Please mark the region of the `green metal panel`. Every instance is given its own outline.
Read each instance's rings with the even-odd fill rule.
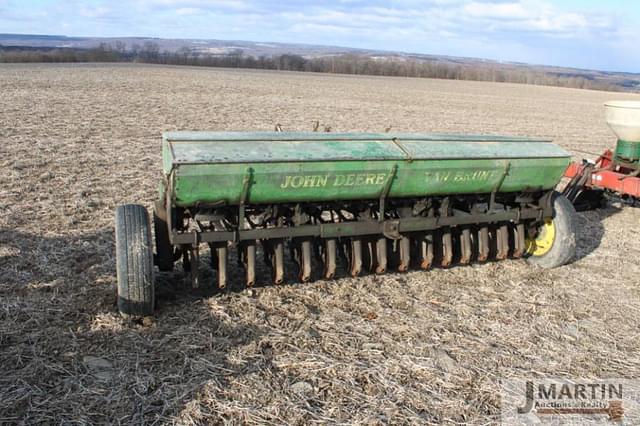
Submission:
[[[563,149],[556,145],[548,142],[530,141],[526,140],[520,141],[505,140],[501,141],[484,141],[480,143],[476,140],[470,141],[465,140],[449,141],[434,141],[426,142],[422,140],[404,140],[398,143],[410,158],[426,160],[433,159],[504,159],[527,158],[561,158],[569,156]]]
[[[306,161],[388,160],[476,158],[563,157],[568,155],[565,151],[545,140],[498,136],[472,136],[429,134],[400,134],[265,132],[255,133],[226,132],[173,132],[164,134],[165,173],[169,173],[172,167],[182,164],[239,163]]]
[[[405,154],[391,141],[384,141],[372,140],[368,141],[356,140],[347,142],[331,140],[324,141],[314,140],[307,141],[245,141],[223,142],[182,142],[170,144],[174,165],[185,164],[240,163],[307,161],[331,161],[352,160],[358,158],[370,160],[404,160]]]
[[[631,142],[618,139],[615,151],[615,157],[622,160],[631,161],[637,161],[640,157],[640,142]]]
[[[165,172],[172,178],[176,205],[184,206],[213,202],[238,204],[245,176],[250,175],[251,181],[247,203],[269,203],[369,199],[378,199],[387,181],[391,179],[389,197],[413,197],[450,194],[488,193],[496,189],[506,192],[528,189],[549,189],[556,185],[569,162],[569,154],[547,141],[489,136],[415,135],[362,134],[282,133],[244,134],[240,133],[165,134],[163,156]]]

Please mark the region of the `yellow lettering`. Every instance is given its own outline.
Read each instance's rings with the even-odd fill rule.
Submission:
[[[446,182],[448,181],[450,176],[450,172],[437,172],[435,173],[436,181],[444,182]]]
[[[349,174],[348,176],[347,174],[345,185],[348,186],[353,186],[355,182],[355,174]]]
[[[297,188],[301,187],[304,183],[305,180],[303,176],[292,176],[291,179],[290,186],[293,188]]]
[[[375,180],[376,176],[375,174],[367,174],[366,177],[365,181],[365,185],[371,185],[375,184]]]
[[[284,189],[288,187],[290,183],[291,177],[292,176],[285,176],[285,181],[279,186]]]
[[[494,171],[484,170],[477,170],[473,171],[441,171],[432,173],[430,172],[425,172],[425,178],[429,181],[432,177],[438,182],[447,182],[452,181],[456,182],[487,181],[495,175]]]
[[[290,188],[301,188],[326,187],[331,176],[333,186],[352,186],[375,185],[383,185],[387,177],[387,173],[361,173],[363,174],[329,175],[303,175],[285,176],[279,187],[283,189]],[[494,171],[485,170],[463,171],[447,171],[425,172],[425,177],[427,180],[434,179],[438,182],[447,182],[452,181],[456,182],[485,181],[491,178],[495,175]]]

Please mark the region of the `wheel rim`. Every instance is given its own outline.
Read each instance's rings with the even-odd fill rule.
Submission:
[[[538,232],[535,239],[528,238],[526,241],[526,249],[528,254],[532,256],[542,256],[548,252],[552,248],[555,238],[556,233],[553,219],[546,219],[544,223],[538,228]]]

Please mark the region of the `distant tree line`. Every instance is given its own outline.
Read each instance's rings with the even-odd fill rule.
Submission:
[[[292,54],[256,57],[244,54],[240,49],[224,54],[210,54],[183,48],[173,52],[161,51],[157,43],[133,44],[129,49],[124,42],[118,41],[112,44],[103,43],[92,49],[60,48],[7,47],[0,46],[0,63],[17,62],[126,62],[213,67],[258,69],[383,76],[393,76],[516,83],[602,90],[619,91],[625,89],[619,85],[578,75],[545,72],[524,67],[487,64],[474,65],[468,64],[456,64],[413,58],[386,57],[382,58],[351,54],[308,58]]]

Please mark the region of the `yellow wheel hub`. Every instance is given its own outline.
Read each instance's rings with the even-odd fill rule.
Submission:
[[[546,219],[544,223],[539,227],[537,235],[535,239],[527,239],[526,244],[527,254],[534,256],[542,256],[548,252],[552,248],[555,238],[555,227],[552,219]]]

